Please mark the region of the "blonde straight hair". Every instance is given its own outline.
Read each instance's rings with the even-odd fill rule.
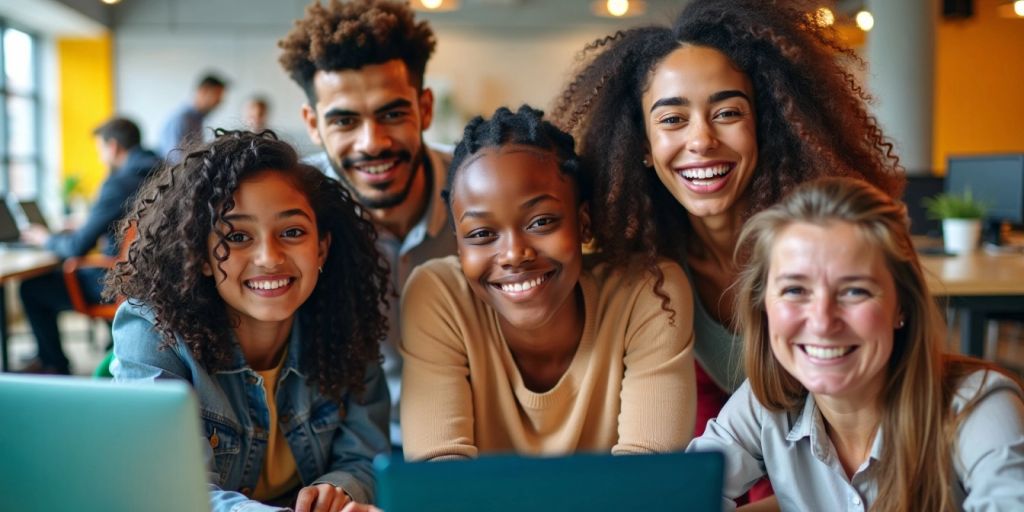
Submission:
[[[866,182],[850,178],[825,178],[802,184],[778,204],[755,215],[744,225],[737,248],[737,259],[747,263],[739,278],[736,314],[737,327],[744,340],[744,364],[754,395],[768,410],[798,411],[806,399],[807,390],[779,364],[771,351],[765,307],[765,293],[772,246],[781,231],[795,222],[822,226],[843,221],[858,227],[865,241],[880,249],[894,280],[905,325],[894,332],[894,346],[886,370],[886,379],[882,394],[882,420],[883,440],[881,470],[877,473],[878,495],[872,511],[954,510],[952,462],[956,428],[971,406],[954,416],[951,409],[952,398],[962,377],[978,369],[997,370],[994,366],[975,359],[942,355],[946,326],[936,302],[930,295],[909,234],[905,206]]]

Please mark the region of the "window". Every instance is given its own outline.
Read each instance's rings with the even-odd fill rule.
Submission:
[[[38,196],[42,180],[42,169],[40,141],[40,106],[38,42],[34,35],[11,27],[0,18],[0,65],[3,69],[0,79],[0,92],[2,96],[0,103],[0,193],[20,198],[34,198]]]

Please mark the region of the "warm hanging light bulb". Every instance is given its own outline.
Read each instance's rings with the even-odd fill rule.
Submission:
[[[1016,0],[1013,4],[1013,8],[1014,12],[1017,16],[1024,17],[1024,0]]]
[[[420,0],[421,4],[427,9],[434,10],[438,9],[443,4],[443,0]]]
[[[856,14],[855,19],[856,24],[861,30],[866,32],[872,30],[874,23],[873,15],[869,11],[863,10]]]
[[[607,0],[606,6],[608,11],[612,16],[619,17],[624,16],[629,10],[629,0]]]
[[[832,26],[835,21],[835,17],[833,12],[828,8],[823,6],[818,8],[815,13],[815,22],[820,26],[825,27]]]

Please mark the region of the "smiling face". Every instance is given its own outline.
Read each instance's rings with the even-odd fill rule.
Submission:
[[[741,214],[738,203],[744,195],[753,175],[757,159],[757,147],[753,92],[750,80],[725,55],[711,48],[687,45],[673,51],[655,69],[641,100],[650,152],[647,157],[664,185],[682,206],[694,217],[706,217]]]
[[[268,170],[246,177],[232,196],[236,205],[224,217],[233,227],[225,237],[230,253],[225,261],[219,262],[212,256],[219,238],[212,231],[209,237],[209,258],[203,273],[214,277],[219,295],[224,299],[231,317],[238,320],[240,329],[264,328],[290,321],[297,310],[310,296],[316,285],[319,269],[325,260],[330,238],[319,239],[315,214],[306,197],[287,177],[276,171]],[[217,228],[224,233],[229,229],[222,221]]]
[[[553,155],[540,149],[522,145],[508,145],[484,149],[457,173],[451,194],[451,206],[462,270],[474,293],[497,311],[503,326],[525,331],[536,331],[556,324],[577,313],[575,291],[582,266],[582,239],[589,222],[585,207],[579,206],[571,178],[561,172]]]
[[[874,399],[881,392],[886,376],[886,367],[893,349],[894,331],[900,319],[896,287],[881,250],[869,242],[857,226],[838,221],[823,226],[801,223],[792,224],[780,232],[772,247],[765,296],[769,335],[772,352],[781,365],[813,394],[843,399]]]
[[[360,203],[371,209],[384,209],[397,206],[408,198],[416,175],[422,166],[423,151],[422,132],[429,127],[432,115],[433,96],[429,89],[419,90],[412,84],[405,63],[397,59],[356,69],[315,72],[313,84],[316,97],[315,110],[308,105],[303,107],[303,115],[311,140],[324,148],[334,169],[355,193]]]

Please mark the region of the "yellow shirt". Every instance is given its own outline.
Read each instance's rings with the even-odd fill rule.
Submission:
[[[267,445],[263,466],[255,489],[252,498],[261,501],[275,498],[291,490],[298,485],[300,481],[294,457],[283,433],[278,424],[278,416],[275,398],[279,375],[288,350],[284,350],[281,358],[276,367],[269,370],[256,372],[262,377],[269,415],[269,427]]]
[[[497,313],[472,293],[455,256],[426,262],[413,272],[402,296],[402,351],[404,359],[401,419],[405,456],[410,460],[476,457],[480,454],[511,453],[534,455],[552,455],[578,452],[649,453],[683,450],[692,435],[695,415],[695,383],[692,350],[692,295],[686,276],[678,265],[664,261],[659,266],[664,274],[663,292],[668,296],[675,316],[663,309],[650,274],[600,265],[582,272],[579,281],[585,305],[585,328],[572,362],[558,384],[542,394],[531,391],[525,385],[500,329]]]

